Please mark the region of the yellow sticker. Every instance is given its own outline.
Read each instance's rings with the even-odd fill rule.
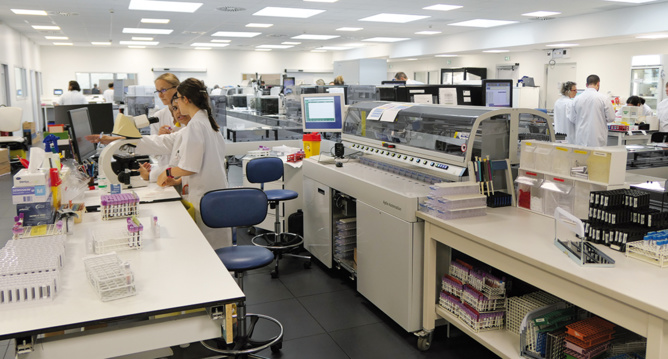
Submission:
[[[572,152],[579,154],[584,154],[584,155],[588,154],[588,152],[583,150],[575,150]]]
[[[361,111],[361,136],[364,137],[366,136],[366,123],[367,115],[366,111]]]
[[[532,143],[530,142],[525,142],[527,146],[532,146]]]
[[[31,227],[31,233],[30,231],[31,236],[43,236],[47,234],[47,225],[37,225],[39,226],[35,226]]]
[[[560,147],[556,147],[557,150],[563,151],[567,152],[568,150],[568,148]]]

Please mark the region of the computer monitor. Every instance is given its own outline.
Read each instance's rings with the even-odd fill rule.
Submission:
[[[344,111],[344,95],[340,93],[322,93],[318,94],[305,94],[301,96],[301,102],[303,129],[304,132],[342,132]]]
[[[95,154],[96,148],[94,144],[88,141],[85,137],[92,134],[91,125],[88,110],[87,108],[79,108],[68,111],[72,141],[74,152],[74,156],[79,163]]]
[[[240,94],[236,94],[231,96],[231,103],[232,107],[239,108],[244,108],[248,107],[247,96],[248,95]]]
[[[384,85],[398,85],[402,86],[406,85],[406,81],[396,80],[390,80],[388,81],[382,81],[381,84]]]
[[[74,105],[68,105],[54,106],[53,110],[54,112],[54,120],[55,124],[69,124],[69,118],[68,111],[79,108],[87,108],[93,133],[105,133],[110,134],[113,130],[114,122],[113,105],[110,103],[104,103],[100,104]]]
[[[488,79],[486,80],[482,80],[483,98],[483,104],[488,107],[512,107],[512,94],[513,80],[509,79]]]
[[[53,91],[53,95],[57,95],[58,96],[63,94],[63,89],[54,89]]]

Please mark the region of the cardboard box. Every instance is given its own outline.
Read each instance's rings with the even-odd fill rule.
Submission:
[[[52,203],[52,199],[49,195],[48,201],[35,203],[24,203],[16,205],[17,211],[17,215],[23,214],[23,222],[24,226],[31,226],[54,223],[55,216],[56,212],[53,207]]]
[[[19,171],[14,177],[14,187],[39,186],[51,186],[50,176],[49,176],[48,172],[43,171],[31,172],[24,168]]]
[[[0,176],[4,175],[11,174],[11,165],[8,161],[7,163],[4,163],[0,164]]]
[[[27,151],[23,149],[10,149],[10,157],[13,158],[17,158],[17,156],[23,158],[23,159],[27,159]]]
[[[0,148],[0,164],[10,163],[9,154],[9,150],[6,148]]]
[[[23,122],[22,127],[23,125],[23,130],[31,130],[32,133],[36,132],[36,126],[35,122]]]
[[[30,186],[12,187],[12,200],[13,204],[18,204],[40,202],[46,202],[50,197],[52,192],[50,185],[49,187],[42,185],[38,185],[36,186]]]

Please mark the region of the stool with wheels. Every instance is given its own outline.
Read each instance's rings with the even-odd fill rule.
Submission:
[[[280,189],[264,189],[265,183],[280,180],[284,174],[284,165],[282,159],[275,157],[263,157],[250,160],[246,166],[246,176],[249,182],[260,184],[261,189],[266,193],[270,208],[275,210],[274,232],[270,232],[258,235],[252,238],[252,242],[254,245],[266,248],[275,253],[275,267],[271,274],[273,278],[277,278],[279,274],[279,261],[284,256],[296,257],[308,261],[303,265],[308,269],[311,264],[311,256],[292,253],[300,248],[303,243],[303,238],[299,235],[294,233],[284,232],[281,230],[280,209],[281,202],[294,199],[298,197],[298,193],[292,190]]]
[[[239,286],[243,292],[243,278],[246,271],[266,266],[274,260],[274,254],[266,248],[251,245],[241,246],[236,245],[236,226],[252,226],[260,223],[265,219],[267,212],[267,197],[263,191],[255,188],[231,188],[207,192],[202,198],[200,204],[200,210],[203,223],[212,228],[231,228],[233,236],[233,246],[220,248],[215,250],[221,260],[228,270],[233,271]],[[235,358],[264,358],[254,354],[270,347],[272,352],[277,352],[282,348],[283,328],[279,321],[271,317],[259,314],[247,314],[244,301],[237,305],[237,324],[233,343],[220,347],[220,339],[213,343],[206,341],[201,342],[207,349]],[[279,334],[266,340],[253,340],[252,337],[255,326],[259,319],[263,319],[273,323],[279,328]]]

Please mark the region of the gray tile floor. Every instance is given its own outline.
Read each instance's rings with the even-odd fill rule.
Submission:
[[[281,262],[280,277],[274,280],[270,276],[270,266],[249,272],[245,279],[245,290],[249,312],[265,314],[278,319],[285,328],[284,343],[280,354],[272,354],[269,349],[259,354],[272,358],[311,359],[439,358],[458,359],[485,359],[498,357],[464,334],[452,328],[450,339],[446,337],[445,327],[437,328],[431,350],[422,353],[416,349],[416,336],[403,330],[356,291],[355,282],[350,280],[345,273],[328,269],[315,261],[310,269],[304,269],[302,261],[288,258]],[[10,196],[11,176],[0,176],[0,233],[9,233],[13,222],[14,210]],[[218,358],[216,354],[204,348],[198,343],[194,343],[186,348],[174,347],[172,358]],[[0,358],[9,359],[14,358],[14,343],[9,341],[0,341]],[[241,184],[239,167],[230,167],[230,184],[235,187]],[[250,236],[244,230],[240,230],[239,244],[248,244]],[[258,327],[256,333],[261,335],[270,328]],[[0,238],[0,246],[4,245],[6,238]]]

